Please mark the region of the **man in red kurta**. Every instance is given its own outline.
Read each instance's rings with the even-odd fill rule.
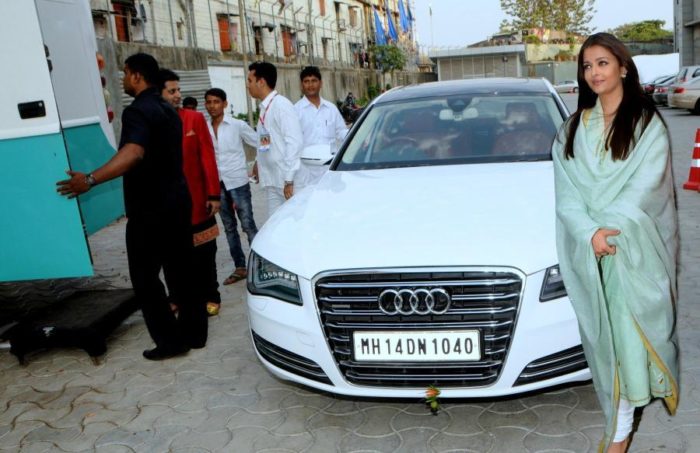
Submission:
[[[164,99],[176,108],[183,125],[183,167],[192,200],[192,219],[193,239],[195,247],[195,280],[207,303],[207,310],[210,315],[217,315],[221,300],[219,293],[216,268],[216,238],[219,234],[215,216],[220,206],[220,193],[219,178],[213,145],[204,116],[198,112],[180,107],[182,98],[179,83],[179,76],[172,71],[163,68],[160,72],[161,86],[161,93]],[[177,298],[176,294],[174,298],[176,304]]]

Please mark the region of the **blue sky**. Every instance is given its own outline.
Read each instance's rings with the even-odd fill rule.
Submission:
[[[483,40],[497,32],[501,21],[507,16],[500,10],[500,0],[411,0],[416,23],[419,44],[431,47],[431,22],[427,7],[432,4],[432,37],[435,46],[463,46]],[[596,0],[595,4],[596,12],[591,24],[597,31],[603,31],[627,23],[653,19],[666,20],[665,29],[673,30],[673,0]]]

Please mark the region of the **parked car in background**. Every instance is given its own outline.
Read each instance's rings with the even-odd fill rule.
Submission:
[[[656,85],[652,97],[655,104],[660,105],[668,105],[668,92],[670,88],[675,82],[675,77],[672,77],[664,82],[663,82]]]
[[[656,86],[663,83],[667,81],[673,81],[676,77],[675,73],[670,75],[666,75],[658,77],[648,82],[642,84],[642,88],[644,92],[647,96],[652,97]]]
[[[276,376],[335,394],[389,398],[423,398],[428,385],[440,387],[443,397],[492,397],[526,392],[590,378],[575,317],[559,273],[555,243],[554,187],[550,145],[568,113],[559,95],[545,79],[485,79],[428,83],[397,88],[375,99],[355,124],[321,180],[294,195],[266,222],[252,243],[247,284],[247,303],[252,342],[262,364]]]
[[[700,77],[697,77],[681,84],[673,86],[673,94],[669,93],[668,100],[670,106],[677,108],[687,109],[696,114],[700,114]]]
[[[672,108],[676,108],[675,104],[674,103],[674,98],[676,93],[676,89],[682,87],[680,86],[687,82],[680,83],[682,82],[679,82],[675,81],[668,87],[667,96],[667,105]],[[683,91],[679,91],[679,95],[681,92]]]
[[[682,67],[676,76],[675,79],[676,84],[680,84],[685,82],[696,77],[700,76],[700,65],[696,65],[694,66],[686,66]]]
[[[574,93],[578,92],[578,82],[574,80],[566,80],[554,85],[554,87],[558,93]]]

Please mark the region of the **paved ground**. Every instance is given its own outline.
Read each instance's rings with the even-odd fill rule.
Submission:
[[[220,316],[210,319],[210,340],[206,349],[189,352],[188,356],[154,364],[141,358],[141,351],[151,345],[142,317],[134,315],[113,334],[101,365],[95,366],[84,352],[77,350],[51,350],[33,354],[24,368],[6,351],[0,351],[0,451],[199,452],[494,452],[593,452],[602,433],[603,417],[590,384],[561,388],[545,393],[505,400],[445,402],[439,415],[432,417],[420,401],[361,401],[335,398],[277,380],[264,370],[253,354],[243,302],[244,282],[223,289],[224,305]],[[665,113],[672,133],[682,241],[680,277],[679,326],[682,355],[681,403],[678,414],[671,419],[658,401],[645,408],[631,452],[700,452],[700,284],[700,194],[679,189],[687,177],[695,131],[699,118],[668,109]],[[96,234],[90,240],[97,272],[114,287],[129,287],[123,236],[123,221]],[[231,268],[223,236],[219,241],[220,282]],[[259,191],[255,190],[256,218],[263,219]]]

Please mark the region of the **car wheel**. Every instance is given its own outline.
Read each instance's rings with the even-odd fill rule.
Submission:
[[[691,113],[698,115],[700,115],[700,97],[696,102],[695,106],[691,111]]]
[[[573,89],[573,93],[577,93],[578,91],[578,87],[574,87]]]

